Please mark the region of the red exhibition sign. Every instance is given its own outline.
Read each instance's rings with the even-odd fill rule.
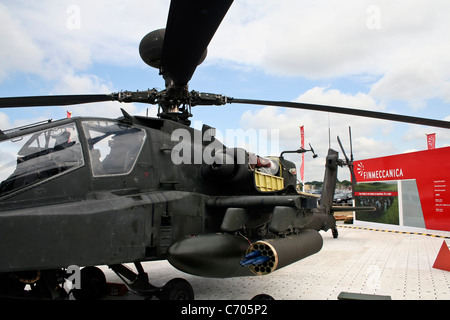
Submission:
[[[450,147],[446,147],[416,152],[363,160],[354,162],[355,173],[357,182],[373,182],[403,180],[415,180],[417,185],[425,225],[427,229],[450,231]],[[369,194],[358,194],[364,196]],[[392,194],[393,197],[398,194]]]

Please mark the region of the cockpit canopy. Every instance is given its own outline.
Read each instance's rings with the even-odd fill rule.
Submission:
[[[82,131],[77,127],[76,122],[72,122],[22,135],[15,134],[13,138],[7,139],[0,142],[0,196],[8,194],[72,171],[84,166],[87,161],[83,150],[86,150],[91,164],[92,176],[96,177],[127,174],[131,172],[144,143],[146,135],[144,130],[114,121],[106,120],[86,120],[81,122]],[[84,142],[87,148],[81,147]]]
[[[92,173],[95,177],[111,175],[120,175],[130,173],[134,166],[144,143],[146,134],[144,130],[120,123],[108,121],[84,121],[82,124],[86,136],[90,161],[92,165]]]

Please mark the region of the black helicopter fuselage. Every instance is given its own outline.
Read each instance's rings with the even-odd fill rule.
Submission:
[[[206,125],[201,131],[170,120],[136,116],[115,120],[95,118],[71,118],[0,134],[0,146],[4,155],[11,157],[2,163],[0,190],[0,273],[65,268],[71,265],[81,266],[108,265],[140,261],[166,259],[172,254],[175,258],[169,260],[178,268],[190,270],[176,259],[178,252],[168,248],[179,242],[183,248],[198,248],[198,244],[190,244],[189,240],[198,236],[222,233],[233,238],[229,245],[234,250],[234,242],[239,242],[238,262],[243,258],[240,246],[249,247],[248,239],[278,238],[296,234],[310,223],[317,207],[317,198],[311,195],[299,194],[295,189],[295,179],[288,169],[296,167],[287,160],[276,159],[280,167],[277,173],[267,176],[263,192],[255,179],[255,174],[259,174],[260,159],[239,148],[228,149],[213,137],[213,130]],[[226,271],[200,273],[207,276],[220,277],[235,276],[234,272]],[[273,179],[284,180],[281,187],[268,189]],[[219,238],[219,249],[224,242]],[[198,255],[206,255],[199,250]]]
[[[348,165],[354,184],[353,157],[347,158],[341,145],[346,161],[339,160],[337,152],[329,148],[325,163],[324,185],[320,200],[312,195],[296,192],[295,164],[284,159],[283,153],[302,153],[310,150],[283,151],[279,157],[263,158],[239,148],[228,148],[214,138],[214,130],[206,125],[199,131],[187,126],[192,107],[202,105],[224,105],[230,103],[272,106],[344,114],[446,128],[450,128],[450,122],[367,110],[296,102],[237,98],[188,90],[188,85],[197,67],[205,58],[208,46],[233,0],[171,0],[166,28],[151,32],[141,40],[139,52],[144,62],[157,69],[165,82],[165,89],[114,93],[12,97],[0,97],[0,108],[14,108],[73,105],[111,101],[158,105],[158,118],[125,115],[117,120],[98,118],[75,118],[32,125],[0,133],[0,296],[31,296],[56,298],[68,296],[56,288],[70,278],[70,266],[83,267],[84,278],[102,284],[95,293],[101,293],[106,282],[103,273],[96,271],[95,265],[108,265],[130,288],[148,297],[154,294],[163,298],[193,297],[191,286],[179,281],[170,281],[161,289],[149,284],[140,261],[166,259],[181,271],[205,277],[226,277],[267,274],[320,251],[323,241],[318,231],[332,229],[333,237],[337,237],[336,222],[332,212],[348,210],[332,206],[338,166]],[[122,263],[134,262],[138,275],[133,274]],[[77,297],[97,295],[78,290]],[[373,210],[364,206],[353,210]]]

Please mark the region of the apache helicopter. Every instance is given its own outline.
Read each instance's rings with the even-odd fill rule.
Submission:
[[[185,279],[173,279],[161,288],[151,285],[141,262],[166,259],[176,268],[194,275],[220,278],[269,274],[321,250],[323,240],[319,232],[332,229],[333,237],[339,237],[334,216],[333,197],[339,165],[352,167],[352,159],[339,160],[337,151],[330,149],[325,162],[324,188],[320,197],[296,191],[295,164],[283,158],[284,153],[312,153],[316,158],[313,148],[285,151],[278,157],[264,158],[240,148],[228,148],[214,137],[214,129],[206,125],[199,131],[190,127],[191,107],[199,105],[224,105],[228,103],[258,104],[347,114],[449,128],[450,122],[338,107],[288,102],[238,99],[216,94],[188,91],[188,84],[198,65],[205,59],[207,47],[233,0],[172,0],[166,27],[147,34],[140,43],[140,54],[144,62],[158,69],[165,81],[166,89],[94,95],[73,95],[0,98],[0,108],[13,108],[35,106],[61,106],[104,101],[133,102],[157,104],[159,109],[158,118],[132,116],[123,111],[123,117],[116,119],[77,117],[35,124],[0,132],[0,297],[57,299],[69,297],[62,284],[76,273],[75,265],[81,267],[81,286],[71,290],[76,299],[98,298],[104,292],[105,276],[97,266],[106,264],[122,279],[131,291],[147,297],[155,296],[161,299],[194,299],[193,289]],[[125,263],[134,263],[137,273],[127,267]],[[178,155],[183,160],[176,164],[173,155]],[[174,137],[175,131],[187,134]],[[184,16],[190,16],[189,23],[185,23]]]

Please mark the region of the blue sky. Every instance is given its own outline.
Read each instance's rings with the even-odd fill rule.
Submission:
[[[297,101],[358,108],[450,120],[450,43],[447,38],[450,27],[450,3],[446,0],[421,1],[355,0],[336,1],[330,0],[235,0],[209,47],[207,59],[196,71],[190,83],[190,90],[218,93],[237,98]],[[124,90],[144,90],[148,88],[163,88],[164,84],[156,69],[150,68],[140,59],[138,51],[139,42],[146,33],[165,26],[169,0],[98,0],[94,1],[78,0],[0,0],[0,96],[15,96],[87,93],[109,93]],[[227,129],[260,130],[278,130],[277,152],[287,149],[297,149],[300,145],[299,126],[305,125],[306,143],[311,143],[320,157],[314,160],[307,153],[305,167],[305,180],[322,180],[324,160],[328,146],[328,125],[331,130],[331,146],[338,149],[335,136],[339,135],[348,147],[348,126],[352,127],[354,156],[356,160],[426,149],[426,133],[437,133],[437,147],[450,146],[450,134],[447,130],[332,114],[259,106],[227,105],[219,107],[195,107],[193,121],[209,124],[225,134]],[[50,118],[64,118],[68,108],[76,116],[92,116],[119,117],[121,107],[133,114],[145,114],[147,106],[135,104],[129,105],[110,102],[62,108],[4,109],[0,111],[0,128],[6,128]],[[339,179],[349,179],[348,170],[342,169]],[[258,146],[250,143],[245,147],[259,154]],[[293,156],[289,158],[299,164],[300,157]],[[155,115],[155,107],[149,106],[149,113]],[[224,141],[231,146],[236,142]]]

